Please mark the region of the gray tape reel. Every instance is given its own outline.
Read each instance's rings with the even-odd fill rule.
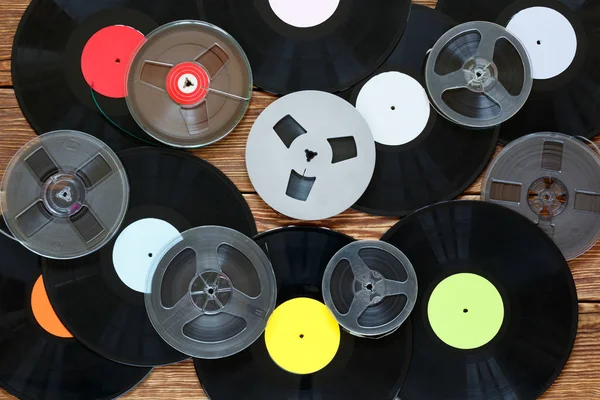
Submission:
[[[363,337],[379,337],[392,333],[402,325],[412,312],[417,298],[418,286],[416,274],[412,265],[406,256],[398,249],[389,243],[378,241],[357,241],[348,245],[335,254],[325,270],[322,289],[325,303],[332,312],[340,325],[353,335]]]
[[[284,215],[301,220],[319,220],[335,216],[352,206],[362,195],[370,183],[375,167],[375,143],[368,124],[354,107],[342,99],[329,93],[314,91],[304,91],[288,95],[269,105],[256,121],[249,135],[246,151],[246,164],[250,179],[257,192],[268,205]]]
[[[576,138],[558,133],[545,132],[528,135],[509,144],[491,163],[484,179],[481,199],[500,204],[519,212],[540,226],[556,243],[567,260],[575,258],[589,250],[600,238],[600,157],[591,149]]]
[[[20,149],[11,160],[3,177],[1,187],[1,210],[7,226],[16,239],[34,253],[53,259],[69,259],[81,257],[98,250],[110,240],[119,228],[125,216],[129,200],[129,183],[122,163],[113,151],[97,138],[81,132],[64,130],[47,133],[37,137]]]
[[[154,263],[148,278],[148,287],[145,303],[152,324],[163,339],[178,351],[196,358],[213,359],[227,357],[242,351],[256,341],[264,331],[267,320],[275,307],[276,297],[276,285],[275,276],[269,260],[263,251],[253,240],[238,232],[228,228],[212,226],[189,229],[164,248]]]
[[[477,21],[462,24],[448,31],[436,42],[427,59],[425,75],[427,88],[432,102],[439,112],[450,121],[466,127],[482,129],[498,125],[512,117],[522,108],[530,94],[533,83],[531,64],[526,50],[518,38],[501,26],[493,23]]]

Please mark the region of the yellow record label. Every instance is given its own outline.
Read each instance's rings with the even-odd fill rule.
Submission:
[[[281,368],[291,373],[298,374],[310,374],[325,368],[334,358],[338,350],[340,342],[340,328],[332,313],[323,303],[309,298],[297,298],[288,301],[277,307],[267,322],[265,333],[266,347],[273,361]]]
[[[435,334],[447,345],[460,349],[474,349],[483,346],[491,341],[498,334],[504,319],[504,305],[501,295],[495,286],[486,279],[478,275],[469,273],[461,273],[447,277],[437,285],[432,293],[428,303],[428,319]]]

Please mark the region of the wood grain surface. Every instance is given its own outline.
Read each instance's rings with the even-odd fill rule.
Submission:
[[[544,395],[543,399],[591,399],[600,398],[600,244],[570,264],[577,286],[580,314],[578,335],[572,355],[564,371],[548,392]],[[299,222],[280,215],[267,206],[254,191],[246,173],[244,155],[246,138],[253,123],[262,110],[277,97],[255,90],[249,111],[239,127],[223,141],[193,153],[214,164],[228,175],[244,195],[255,216],[259,232],[288,225],[298,225]],[[0,120],[0,176],[14,153],[35,135],[18,106],[12,87],[10,64],[12,43],[16,27],[30,0],[0,0],[0,7]],[[195,375],[191,360],[176,365],[156,368],[144,382],[124,397],[130,399],[207,399]],[[337,217],[328,220],[302,224],[328,227],[350,235],[358,239],[377,239],[398,220],[397,219],[376,217],[350,210]],[[464,199],[480,199],[481,177],[459,198]],[[435,6],[435,0],[415,1],[430,6]],[[0,400],[13,398],[0,389]],[[595,140],[600,145],[600,138]]]

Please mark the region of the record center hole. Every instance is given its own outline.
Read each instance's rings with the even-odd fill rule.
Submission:
[[[305,335],[301,334],[299,335],[300,339],[303,339],[305,337],[303,336]]]
[[[115,61],[116,63],[120,63],[121,61],[118,57]]]
[[[396,110],[396,107],[395,106],[391,106],[391,110],[394,111]]]
[[[366,285],[366,289],[372,291],[373,289],[373,285],[370,283]]]
[[[464,310],[463,308],[463,313],[468,313],[469,311],[469,310],[465,308]]]
[[[537,43],[537,45],[541,45],[541,40],[538,40]]]
[[[148,257],[152,258],[150,257],[153,257],[153,255],[154,254],[150,253],[149,252]]]
[[[189,78],[186,78],[184,85],[186,88],[194,86],[194,83],[189,80]]]

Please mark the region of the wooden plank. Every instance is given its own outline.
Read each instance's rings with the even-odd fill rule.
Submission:
[[[579,306],[580,315],[578,329],[578,334],[572,354],[564,370],[555,383],[542,398],[543,400],[584,399],[591,399],[600,398],[600,378],[597,373],[600,369],[600,304],[588,304],[584,303]],[[134,400],[165,400],[189,398],[204,400],[208,399],[200,386],[191,361],[186,361],[179,364],[156,368],[146,380],[123,398]],[[0,389],[0,400],[14,399]]]
[[[17,27],[22,16],[29,3],[29,0],[2,0],[0,3],[0,14],[2,17],[2,22],[0,25],[0,86],[12,86],[11,67],[11,57],[13,40]]]

